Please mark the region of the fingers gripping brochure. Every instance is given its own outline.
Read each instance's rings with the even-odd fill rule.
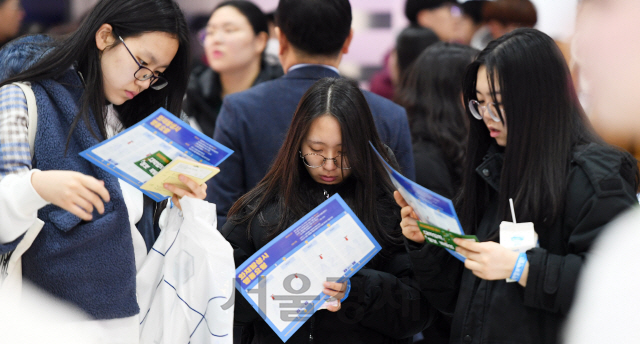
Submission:
[[[465,235],[451,200],[431,191],[408,179],[396,171],[386,162],[372,144],[372,148],[378,156],[386,170],[393,184],[407,202],[412,208],[422,223],[447,232],[451,235],[459,235],[466,239],[478,241],[474,236],[465,236]],[[455,257],[464,262],[466,258],[454,250],[443,245],[438,245],[444,247]],[[425,233],[426,228],[420,227],[425,236],[426,242],[434,244]],[[444,239],[442,242],[448,243]]]
[[[158,202],[172,196],[172,193],[164,188],[164,183],[173,184],[181,188],[188,189],[186,185],[178,180],[179,174],[183,174],[194,180],[200,185],[217,174],[219,170],[216,166],[226,159],[233,151],[194,129],[165,109],[160,108],[148,117],[123,132],[80,153],[80,155],[92,163],[139,189],[145,194]]]
[[[280,338],[283,342],[288,340],[316,311],[320,310],[329,297],[323,293],[323,281],[344,282],[361,269],[380,251],[381,247],[339,195],[336,194],[321,204],[258,251],[236,269],[236,288]]]

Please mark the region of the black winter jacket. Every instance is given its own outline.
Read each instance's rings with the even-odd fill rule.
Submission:
[[[430,245],[419,246],[408,242],[411,258],[416,270],[416,277],[426,298],[437,308],[446,313],[454,313],[450,343],[545,343],[556,343],[565,317],[570,308],[573,298],[578,275],[592,243],[606,223],[638,201],[634,196],[637,188],[635,159],[628,154],[609,147],[592,143],[578,147],[574,152],[568,176],[565,205],[561,217],[550,226],[533,223],[539,236],[540,247],[529,250],[527,254],[530,265],[526,289],[517,283],[507,283],[503,280],[491,281],[481,279],[475,276],[460,262],[443,249]],[[487,183],[493,193],[490,204],[478,227],[477,236],[483,242],[496,233],[500,220],[496,217],[499,179],[503,158],[502,153],[494,153],[487,156],[483,162],[476,170]]]
[[[433,309],[421,295],[418,287],[413,279],[413,270],[409,256],[402,244],[394,248],[382,248],[392,258],[378,264],[374,263],[377,257],[350,279],[351,290],[340,311],[333,313],[326,310],[317,311],[287,342],[287,344],[308,343],[411,343],[412,336],[426,327],[434,315]],[[251,224],[249,239],[246,224],[238,224],[228,221],[220,231],[233,247],[236,266],[238,266],[269,241],[267,237],[267,227],[279,220],[279,212],[275,206],[267,206]],[[242,296],[236,296],[235,301],[235,326],[243,326],[243,342],[260,343],[283,343],[275,333]],[[310,210],[325,200],[322,187],[317,183],[312,190],[314,202]],[[349,192],[348,187],[329,188],[325,187],[330,194],[339,193],[349,205]],[[394,227],[389,230],[400,231],[399,225],[399,209],[385,209],[389,214],[398,214],[393,217]]]
[[[416,182],[422,186],[430,190],[450,199],[454,198],[460,185],[452,170],[449,167],[443,151],[437,143],[423,139],[419,139],[412,144],[416,169]]]

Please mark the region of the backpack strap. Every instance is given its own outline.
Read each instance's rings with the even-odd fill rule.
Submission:
[[[37,107],[35,96],[32,90],[29,82],[14,82],[12,84],[21,88],[25,96],[27,102],[28,114],[29,118],[28,125],[28,132],[30,152],[32,158],[34,156],[35,142],[35,138],[37,130],[37,120],[38,116]]]

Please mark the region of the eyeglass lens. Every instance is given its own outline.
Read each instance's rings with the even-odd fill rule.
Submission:
[[[345,157],[341,156],[337,156],[333,158],[326,158],[319,154],[314,153],[310,153],[302,156],[302,158],[306,165],[312,168],[317,168],[323,166],[328,160],[332,160],[337,167],[343,169],[350,169]]]
[[[492,119],[496,122],[501,122],[501,118],[498,114],[498,111],[494,103],[490,103],[484,106],[480,104],[477,100],[470,100],[469,103],[469,108],[471,113],[476,119],[481,120],[483,119],[483,111],[487,111]]]
[[[168,80],[161,75],[156,75],[149,69],[143,66],[133,54],[124,41],[122,37],[118,36],[119,39],[139,67],[137,71],[134,73],[134,77],[138,80],[142,81],[151,80],[150,87],[155,90],[159,90],[163,88],[168,84]]]

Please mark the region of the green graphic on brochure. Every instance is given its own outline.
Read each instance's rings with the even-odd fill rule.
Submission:
[[[434,245],[453,250],[458,246],[454,243],[453,239],[458,238],[469,240],[474,240],[472,241],[479,242],[478,238],[474,235],[462,235],[439,228],[429,224],[418,221],[418,225],[423,234],[425,238],[426,242]]]
[[[160,151],[159,151],[141,160],[134,162],[134,164],[152,177],[159,173],[160,169],[161,170],[172,161],[170,158]]]

